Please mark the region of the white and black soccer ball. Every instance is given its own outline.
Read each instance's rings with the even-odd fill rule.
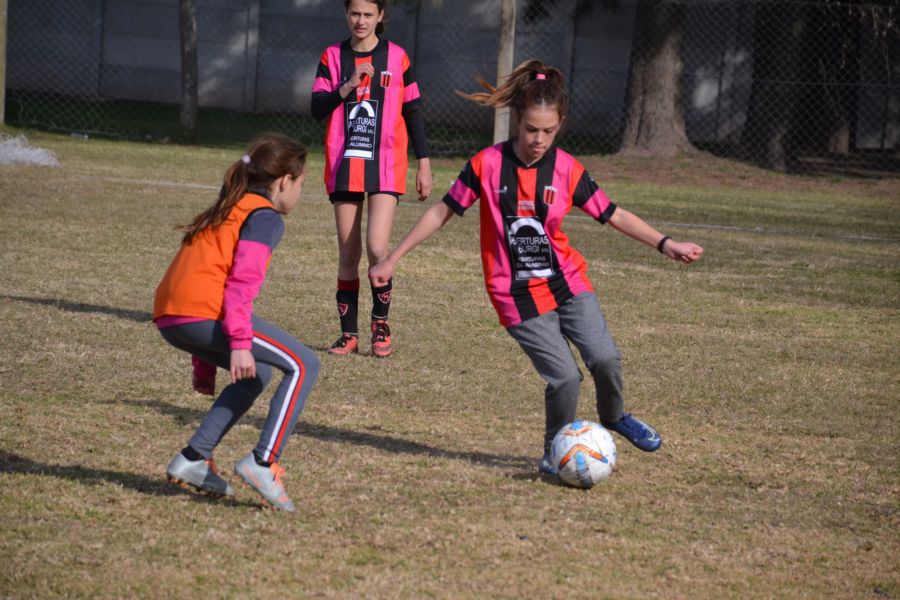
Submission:
[[[609,477],[612,473],[617,459],[616,445],[611,434],[599,423],[583,420],[579,420],[568,424],[561,429],[554,438],[551,445],[551,463],[557,468],[559,477],[566,484],[581,488],[590,488]]]

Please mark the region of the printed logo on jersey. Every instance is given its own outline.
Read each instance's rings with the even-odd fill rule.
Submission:
[[[545,186],[543,195],[544,203],[549,206],[552,206],[555,201],[556,197],[558,191],[556,187],[552,186]]]
[[[340,316],[346,316],[348,312],[349,308],[349,304],[345,303],[342,303],[338,302],[337,304],[337,308]]]
[[[519,199],[517,203],[518,213],[519,216],[535,216],[535,204],[533,200],[525,199]]]
[[[507,233],[507,238],[511,262],[516,280],[522,280],[551,277],[557,270],[549,239],[541,222],[533,217],[507,217],[508,222]]]
[[[392,75],[391,71],[381,71],[380,76],[380,81],[382,88],[386,88],[390,87]]]
[[[378,298],[382,303],[387,304],[391,301],[392,295],[392,291],[388,291],[386,292],[378,293]]]
[[[346,144],[344,154],[344,158],[362,158],[368,160],[374,159],[377,136],[378,110],[378,100],[364,100],[359,102],[348,103]]]
[[[501,195],[502,194],[506,194],[508,190],[508,186],[504,185],[502,188],[496,189],[494,190],[495,194]]]

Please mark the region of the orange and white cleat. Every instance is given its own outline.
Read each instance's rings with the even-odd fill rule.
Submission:
[[[234,496],[234,489],[220,476],[213,459],[190,461],[178,452],[167,467],[167,478],[172,483],[186,489],[190,486],[202,494],[215,498],[228,497]]]
[[[255,490],[274,508],[288,512],[294,512],[295,508],[293,503],[286,493],[282,480],[284,471],[276,461],[267,466],[261,465],[256,462],[253,451],[235,464],[235,473],[243,478],[246,483]]]
[[[359,352],[359,346],[358,335],[342,333],[342,336],[336,341],[332,345],[328,350],[328,353],[340,356],[345,356],[350,354]]]
[[[388,357],[392,352],[392,344],[389,326],[386,320],[378,319],[372,321],[372,351],[375,356],[380,357]]]

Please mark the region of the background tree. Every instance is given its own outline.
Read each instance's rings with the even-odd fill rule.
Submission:
[[[798,79],[800,70],[802,42],[808,26],[808,6],[798,3],[791,2],[776,4],[755,4],[755,22],[753,42],[753,79],[746,122],[741,139],[741,146],[746,155],[773,169],[786,171],[795,160],[796,150],[791,143],[790,131],[793,111],[799,92]]]
[[[687,137],[681,98],[682,75],[681,44],[682,27],[685,19],[686,7],[685,3],[660,0],[638,0],[626,91],[624,132],[620,149],[621,153],[661,157],[671,157],[681,153],[695,151]]]

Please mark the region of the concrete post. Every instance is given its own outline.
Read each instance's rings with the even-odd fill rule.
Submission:
[[[501,0],[502,4],[501,11],[501,21],[500,42],[497,66],[497,86],[501,86],[513,69],[515,43],[516,15],[516,0]],[[509,136],[509,108],[499,108],[495,110],[494,131],[494,143],[505,141]]]

